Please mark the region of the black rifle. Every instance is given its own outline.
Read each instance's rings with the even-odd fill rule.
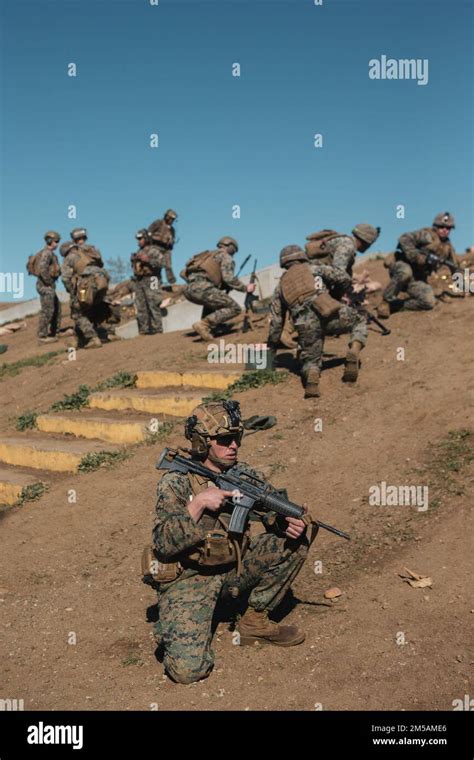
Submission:
[[[365,287],[358,292],[355,292],[352,287],[347,293],[350,305],[359,313],[366,317],[367,323],[371,323],[372,322],[380,328],[380,335],[387,336],[392,332],[381,322],[363,305],[366,297],[367,290]]]
[[[244,260],[241,265],[236,275],[238,277],[244,268],[251,257],[250,253]]]
[[[229,472],[216,472],[207,468],[198,461],[179,455],[177,451],[173,449],[165,448],[156,467],[157,469],[185,473],[191,472],[204,477],[214,483],[218,489],[238,492],[230,502],[232,509],[229,527],[229,531],[240,535],[244,532],[249,513],[257,504],[263,509],[273,511],[287,517],[302,518],[306,511],[300,506],[290,501],[274,490],[272,486],[259,478],[251,476],[246,473],[244,478]],[[343,538],[350,540],[350,536],[334,527],[316,520],[311,520],[314,524]],[[251,483],[245,479],[250,477]]]
[[[445,258],[444,259],[429,251],[418,250],[417,252],[426,257],[426,264],[431,267],[435,271],[442,266],[446,266],[450,269],[451,273],[458,273],[463,271],[462,269],[449,260]]]
[[[254,293],[247,292],[245,298],[244,307],[245,305],[245,314],[243,322],[242,332],[247,333],[251,327],[249,316],[249,311],[253,311],[253,302],[258,300],[258,297],[253,294]],[[250,284],[254,284],[256,280],[256,274],[257,258],[254,261],[254,266],[252,272],[250,276]]]

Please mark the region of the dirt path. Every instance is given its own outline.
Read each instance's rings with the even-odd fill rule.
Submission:
[[[240,457],[263,469],[274,484],[287,486],[291,499],[311,504],[314,515],[351,533],[351,544],[321,532],[293,589],[297,603],[288,615],[307,630],[306,643],[291,650],[234,647],[227,623],[220,624],[216,640],[217,668],[207,681],[184,687],[168,682],[156,660],[148,615],[153,617],[155,593],[140,582],[140,553],[150,536],[157,476],[154,466],[163,445],[138,447],[130,459],[110,470],[53,479],[51,490],[40,502],[13,509],[1,517],[0,603],[1,607],[0,680],[2,697],[24,699],[25,709],[148,709],[157,703],[159,709],[313,709],[321,703],[323,709],[451,709],[453,700],[469,693],[468,632],[472,622],[472,474],[467,452],[470,437],[463,439],[461,454],[447,433],[472,427],[472,299],[443,304],[431,314],[400,314],[391,319],[392,334],[385,339],[371,334],[359,383],[353,388],[341,383],[342,366],[323,372],[321,400],[303,402],[298,378],[292,374],[286,383],[240,394],[244,415],[276,414],[278,427],[247,437]],[[91,385],[116,371],[205,365],[205,348],[180,333],[114,344],[95,352],[82,352],[78,361],[25,369],[2,383],[1,429],[10,429],[12,416],[28,408],[42,408],[84,382]],[[381,482],[430,486],[430,505],[426,513],[411,507],[370,506],[368,489]],[[398,576],[406,567],[433,578],[433,588],[413,589]],[[323,591],[337,584],[344,593],[335,603],[324,600]],[[327,351],[343,356],[346,340],[328,340]],[[450,463],[444,473],[439,452],[444,451]],[[19,342],[7,361],[23,354]],[[70,503],[70,488],[76,489],[77,503]],[[322,561],[322,574],[314,572],[316,560]],[[179,443],[178,430],[166,443]],[[404,361],[396,359],[399,348],[405,349]],[[315,420],[322,420],[322,432],[315,430]]]

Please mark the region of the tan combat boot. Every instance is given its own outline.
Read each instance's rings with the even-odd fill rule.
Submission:
[[[353,341],[346,356],[346,364],[342,380],[345,382],[356,382],[359,371],[359,355],[363,345],[358,341]]]
[[[84,347],[84,349],[89,349],[102,347],[102,343],[99,337],[92,337],[87,343]]]
[[[391,313],[390,310],[390,306],[388,302],[384,300],[378,305],[377,310],[377,316],[382,319],[387,319],[389,318]]]
[[[307,375],[305,387],[305,391],[304,398],[315,398],[320,397],[319,384],[320,373],[317,368],[310,368]]]
[[[46,337],[43,337],[38,339],[38,342],[41,343],[51,343],[56,342],[58,341],[58,337],[54,336],[50,336]]]
[[[202,340],[207,341],[212,341],[213,337],[210,331],[208,322],[204,319],[197,322],[192,325],[192,329],[200,336]]]
[[[254,609],[249,607],[239,622],[237,629],[240,635],[240,645],[250,645],[256,642],[267,643],[279,646],[287,647],[301,644],[305,639],[305,635],[303,631],[299,629],[294,625],[280,625],[268,619],[268,612],[264,611],[259,612]]]

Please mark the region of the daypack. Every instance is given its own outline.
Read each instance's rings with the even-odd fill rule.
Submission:
[[[39,274],[38,268],[39,262],[39,251],[38,253],[30,255],[28,258],[26,266],[27,272],[29,275],[38,276]]]
[[[305,238],[309,241],[305,246],[305,251],[309,259],[314,259],[323,258],[329,255],[325,244],[332,238],[342,235],[334,230],[324,229],[311,234]]]
[[[214,285],[220,286],[222,282],[222,275],[220,265],[215,256],[216,252],[207,250],[195,255],[186,263],[184,273],[186,278],[191,274],[197,272],[204,272]]]
[[[77,288],[76,292],[79,303],[85,306],[91,306],[102,301],[108,290],[109,276],[105,269],[101,271],[79,275],[77,282]]]

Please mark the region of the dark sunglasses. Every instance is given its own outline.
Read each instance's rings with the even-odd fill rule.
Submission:
[[[239,446],[242,438],[242,433],[231,433],[224,435],[219,435],[215,437],[219,445],[229,447],[234,440]]]

